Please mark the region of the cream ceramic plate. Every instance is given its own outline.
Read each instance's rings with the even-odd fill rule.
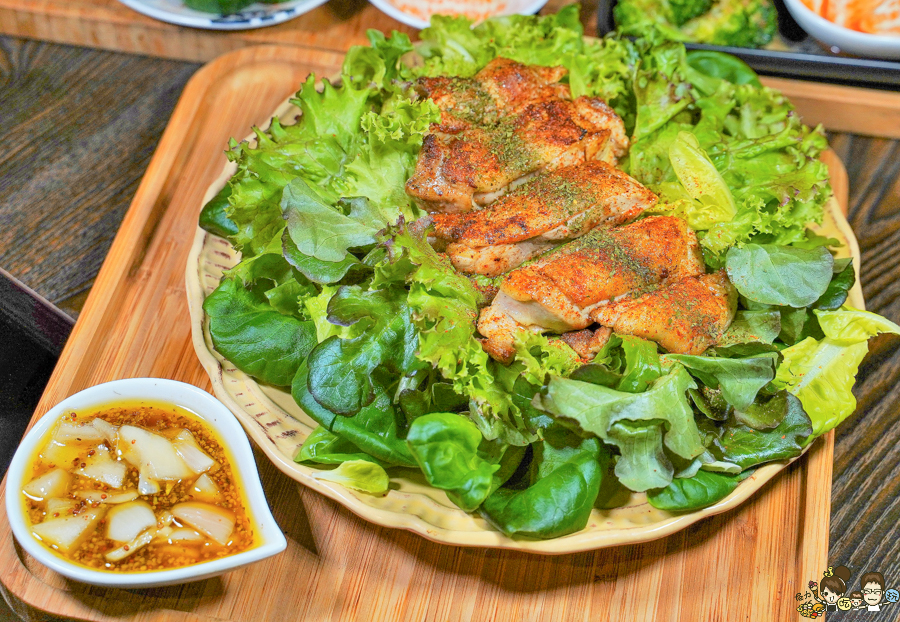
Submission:
[[[212,382],[214,394],[234,412],[250,436],[279,469],[292,478],[337,501],[364,519],[383,526],[407,529],[434,541],[453,545],[504,548],[547,554],[561,554],[654,540],[676,532],[704,518],[737,507],[788,465],[789,461],[770,463],[759,468],[730,495],[714,505],[695,512],[675,514],[656,509],[649,505],[644,494],[635,493],[624,507],[608,510],[594,509],[586,528],[569,536],[543,541],[521,540],[506,537],[478,516],[464,512],[452,503],[443,492],[428,486],[420,471],[404,468],[391,469],[392,490],[384,497],[369,495],[316,479],[317,469],[292,460],[305,439],[317,425],[294,402],[288,390],[261,385],[237,369],[214,350],[202,308],[203,299],[217,287],[224,271],[239,263],[240,253],[233,249],[228,241],[208,233],[198,227],[187,265],[186,278],[194,347]],[[859,275],[859,250],[854,236],[836,201],[832,198],[826,209],[826,218],[819,233],[844,241],[843,256],[852,256]],[[208,188],[204,204],[218,193],[236,169],[236,164],[228,163],[221,176]],[[291,124],[300,110],[286,102],[275,111],[274,115]],[[851,290],[849,302],[853,307],[865,308],[859,283]]]

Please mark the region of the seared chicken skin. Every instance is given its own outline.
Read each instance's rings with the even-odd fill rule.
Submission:
[[[737,304],[737,293],[727,278],[724,269],[716,273],[682,279],[664,288],[633,298],[595,308],[591,313],[591,318],[618,333],[632,335],[657,342],[666,350],[673,353],[698,355],[717,343],[734,318]]]
[[[548,67],[524,65],[506,58],[496,58],[471,78],[452,77],[446,76],[418,78],[413,87],[420,97],[431,99],[441,111],[441,122],[432,128],[433,132],[454,133],[475,125],[485,126],[496,124],[501,118],[517,114],[530,104],[551,99],[571,99],[568,85],[558,82],[568,71],[563,67]]]
[[[538,170],[552,170],[593,160],[599,160],[615,164],[628,145],[622,121],[600,98],[580,97],[574,100],[551,99],[527,105],[517,116],[506,117],[495,125],[471,127],[455,133],[432,133],[425,136],[414,173],[405,186],[407,193],[429,212],[466,212],[488,203],[527,179]]]
[[[617,225],[633,219],[656,203],[658,197],[628,175],[604,162],[592,161],[580,165],[564,167],[538,176],[481,210],[465,213],[434,215],[434,237],[448,242],[447,252],[455,268],[465,273],[496,276],[506,272],[562,241],[582,236],[598,225]]]
[[[683,220],[675,217],[655,216],[618,228],[599,227],[577,240],[548,253],[531,264],[513,271],[507,276],[491,306],[481,312],[477,329],[486,339],[483,345],[490,354],[499,360],[508,361],[514,354],[513,344],[516,332],[523,327],[539,332],[546,330],[561,333],[583,329],[592,323],[591,312],[600,305],[612,302],[626,295],[638,295],[643,291],[688,277],[704,274],[704,266],[696,237]]]

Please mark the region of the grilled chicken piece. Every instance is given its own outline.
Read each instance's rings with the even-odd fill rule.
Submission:
[[[563,67],[548,67],[524,65],[506,58],[495,58],[472,78],[448,77],[426,77],[418,79],[414,85],[415,90],[422,98],[430,98],[441,111],[441,122],[433,131],[454,133],[473,125],[492,125],[504,117],[517,114],[530,104],[550,99],[571,99],[568,85],[558,83],[568,71]]]
[[[617,225],[633,219],[656,203],[657,197],[633,178],[604,162],[592,161],[580,165],[565,167],[539,175],[482,210],[467,213],[434,215],[434,237],[451,242],[446,249],[455,268],[463,272],[495,276],[506,272],[561,241],[580,237],[598,225]]]
[[[548,100],[528,105],[519,115],[505,118],[493,127],[470,127],[457,133],[433,133],[425,136],[414,173],[405,186],[407,193],[429,212],[466,212],[488,203],[527,179],[538,170],[552,170],[593,160],[599,160],[615,164],[628,145],[622,121],[600,98],[580,97],[574,100]]]
[[[682,279],[668,286],[638,297],[598,307],[592,311],[591,318],[618,333],[632,335],[657,342],[670,353],[698,355],[717,343],[734,318],[737,302],[736,291],[728,280],[724,270],[715,273]]]
[[[666,216],[655,216],[618,228],[598,228],[579,239],[555,250],[531,264],[513,271],[507,276],[491,306],[483,310],[478,325],[479,332],[486,338],[485,349],[499,360],[508,360],[512,355],[515,332],[523,327],[533,330],[562,333],[585,328],[592,323],[590,313],[598,306],[644,290],[691,276],[703,274],[704,266],[696,237],[682,219]],[[512,322],[497,319],[503,315],[507,315]]]
[[[561,339],[575,351],[581,358],[588,359],[592,359],[603,347],[607,342],[612,332],[611,328],[605,327],[601,327],[594,331],[587,329],[565,333],[561,335]]]

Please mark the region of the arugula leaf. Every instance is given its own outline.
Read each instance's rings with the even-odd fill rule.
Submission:
[[[785,394],[785,414],[778,426],[769,430],[758,430],[737,422],[728,422],[722,429],[721,437],[714,441],[710,451],[718,459],[739,465],[743,469],[766,462],[787,459],[800,455],[813,431],[812,425],[799,400],[791,394]]]
[[[825,247],[817,247],[809,250],[770,244],[748,244],[740,248],[732,247],[726,255],[726,267],[729,279],[741,295],[756,302],[798,308],[809,306],[818,300],[826,291],[832,279],[833,257]]]
[[[768,353],[756,357],[735,359],[688,355],[670,354],[665,355],[665,359],[677,361],[689,369],[693,375],[711,388],[721,388],[723,398],[737,409],[746,409],[753,403],[758,392],[774,378],[778,353]]]
[[[315,328],[312,322],[304,321],[283,314],[271,307],[264,295],[243,287],[238,281],[226,277],[204,302],[202,307],[209,319],[209,331],[216,350],[239,369],[263,382],[278,386],[289,386],[300,365],[315,344]]]
[[[312,477],[316,479],[335,482],[352,489],[376,495],[383,495],[388,492],[390,481],[388,475],[381,466],[369,460],[349,460],[340,464],[336,469],[312,472]]]
[[[450,413],[433,413],[420,416],[411,423],[406,441],[430,485],[447,491],[450,499],[465,511],[473,511],[480,505],[492,490],[492,478],[500,466],[485,459],[478,451],[482,436],[475,424],[462,416]]]
[[[366,291],[357,286],[342,286],[328,303],[328,320],[333,324],[348,326],[360,323],[358,335],[347,340],[335,335],[329,337],[310,352],[308,362],[309,368],[308,389],[318,403],[332,412],[345,415],[353,415],[372,402],[375,396],[375,388],[371,377],[376,368],[383,365],[404,374],[424,367],[415,355],[418,344],[418,333],[412,322],[409,307],[404,304],[405,290],[397,289]]]

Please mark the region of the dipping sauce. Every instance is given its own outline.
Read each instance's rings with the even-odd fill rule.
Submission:
[[[67,560],[94,569],[125,572],[143,572],[187,566],[242,552],[254,544],[254,534],[243,496],[222,443],[203,421],[177,406],[142,402],[116,404],[87,412],[67,412],[47,436],[34,457],[22,491],[33,536]]]

